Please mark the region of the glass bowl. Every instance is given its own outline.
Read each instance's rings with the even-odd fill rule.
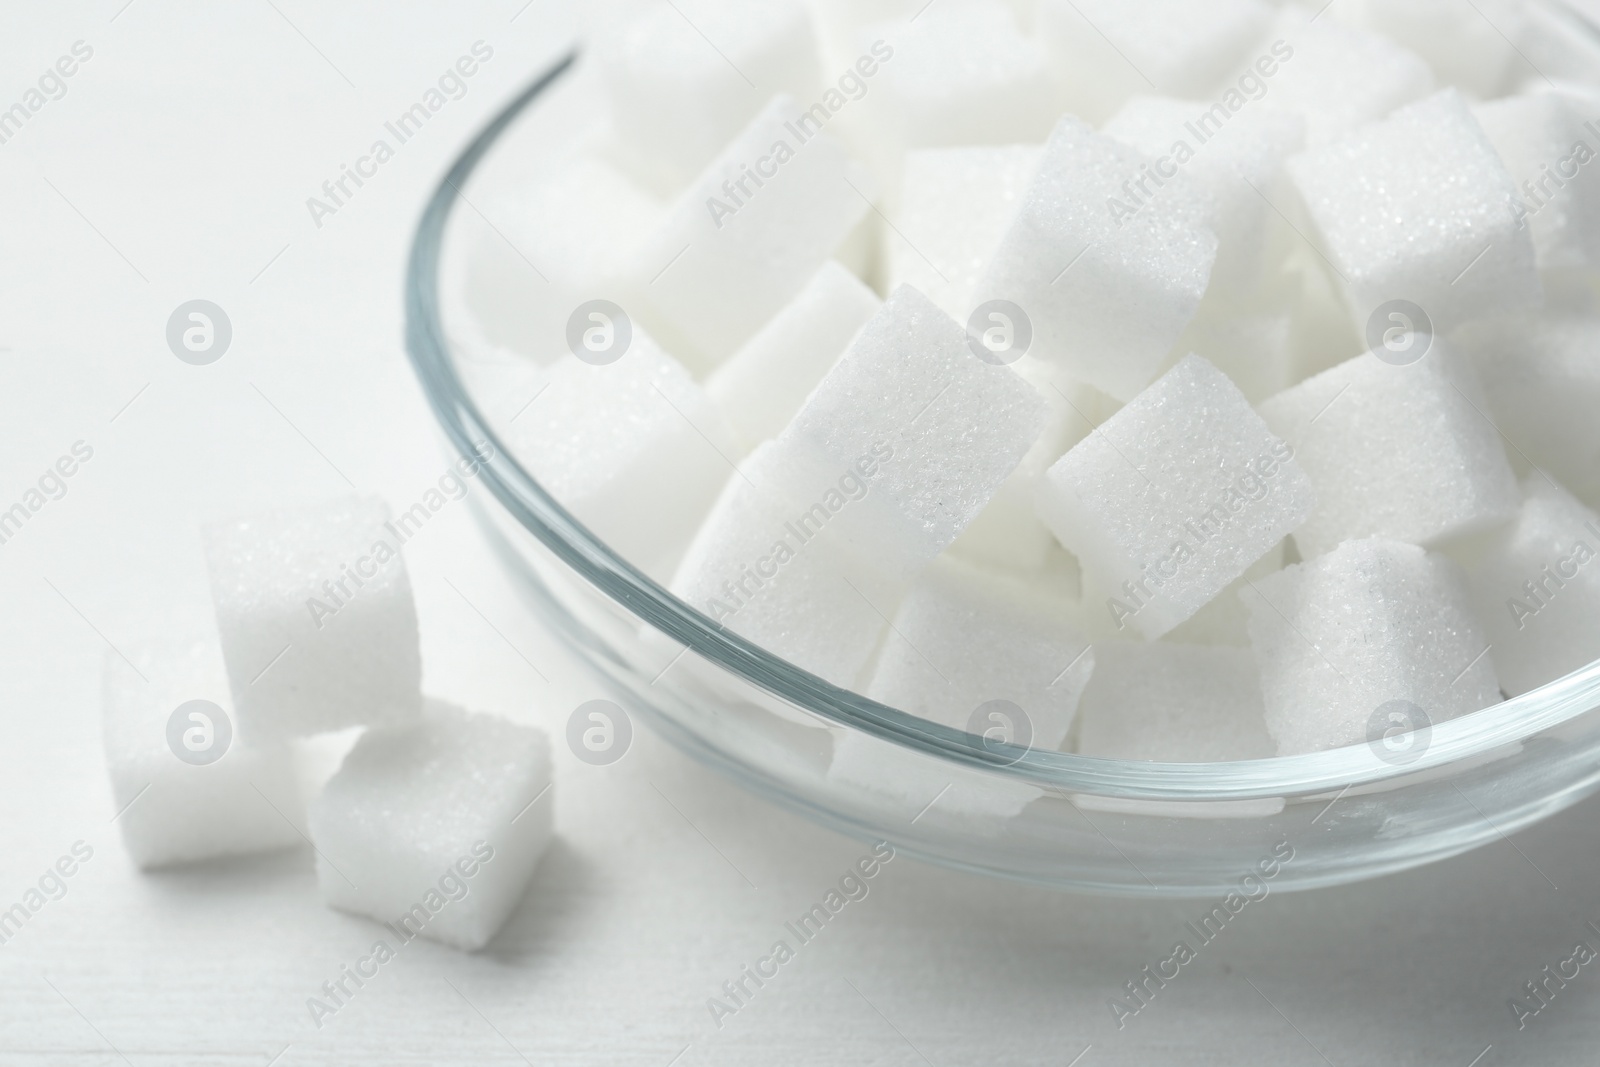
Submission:
[[[878,840],[934,863],[1069,889],[1128,895],[1219,895],[1227,905],[1272,890],[1328,886],[1425,864],[1500,838],[1577,802],[1600,788],[1600,662],[1525,695],[1411,735],[1403,752],[1362,745],[1307,755],[1227,763],[1130,762],[1018,747],[929,722],[828,683],[754,645],[678,599],[593,535],[519,464],[485,416],[485,376],[468,372],[476,355],[454,338],[441,296],[441,266],[462,219],[486,222],[468,188],[516,180],[530,153],[496,151],[512,138],[535,146],[585,127],[588,117],[550,103],[575,76],[574,52],[511,101],[458,156],[426,206],[415,235],[405,279],[407,350],[451,450],[462,457],[486,453],[473,506],[514,586],[531,609],[607,682],[620,704],[688,753],[759,794],[859,839]],[[832,745],[852,733],[882,772],[881,792],[828,776]]]

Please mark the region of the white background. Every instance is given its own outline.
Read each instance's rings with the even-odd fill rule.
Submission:
[[[1506,1001],[1600,922],[1600,807],[1592,803],[1469,857],[1343,890],[1273,897],[1249,908],[1120,1033],[1106,1001],[1170,947],[1202,905],[1082,898],[896,861],[741,1012],[718,1029],[705,1004],[867,850],[743,795],[645,734],[617,766],[588,768],[557,744],[557,841],[523,905],[490,948],[473,956],[418,942],[318,1030],[304,1000],[370,945],[378,928],[318,903],[310,850],[142,876],[118,840],[98,736],[98,677],[107,646],[130,647],[206,596],[195,525],[206,518],[358,490],[411,502],[446,466],[401,345],[400,273],[412,226],[432,183],[471,130],[569,40],[577,17],[551,0],[321,5],[304,1],[11,3],[0,26],[0,106],[8,105],[80,38],[95,55],[0,153],[0,500],[6,507],[79,439],[95,456],[0,554],[0,906],[8,906],[78,839],[95,850],[66,893],[0,950],[0,1064],[381,1064],[430,1063],[759,1064],[1157,1064],[1594,1064],[1600,967],[1589,967],[1519,1034]],[[600,695],[502,589],[462,505],[452,505],[409,545],[429,690],[558,730],[576,703]],[[494,47],[494,60],[335,216],[314,228],[304,202],[477,39]],[[209,368],[180,364],[163,341],[169,312],[195,296],[217,301],[233,319],[233,348]]]

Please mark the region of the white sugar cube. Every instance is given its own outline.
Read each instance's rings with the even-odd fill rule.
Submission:
[[[1510,0],[1473,0],[1473,7],[1466,9],[1456,0],[1354,0],[1339,14],[1410,49],[1428,62],[1442,83],[1456,86],[1484,99],[1498,95],[1515,72],[1529,70],[1516,49],[1526,33],[1525,5]]]
[[[505,429],[505,440],[532,475],[583,523],[631,562],[658,579],[668,576],[739,456],[733,437],[710,399],[678,362],[664,352],[634,323],[625,354],[609,363],[592,363],[570,354],[553,366],[543,391],[536,392]]]
[[[1500,702],[1501,696],[1488,640],[1474,614],[1464,576],[1453,562],[1416,546],[1376,538],[1347,541],[1329,553],[1257,581],[1245,598],[1250,611],[1251,644],[1261,671],[1267,726],[1282,756],[1377,740],[1393,721],[1436,723]]]
[[[1211,276],[1212,291],[1240,297],[1251,295],[1260,285],[1275,253],[1283,253],[1272,241],[1282,224],[1274,205],[1287,203],[1284,161],[1304,146],[1304,121],[1299,115],[1262,104],[1231,113],[1227,107],[1165,97],[1135,96],[1102,127],[1105,134],[1132,147],[1163,166],[1176,167],[1196,183],[1210,201],[1207,223],[1218,237],[1217,259]]]
[[[1128,400],[1150,381],[1203,298],[1217,250],[1217,238],[1205,223],[1208,209],[1205,197],[1180,172],[1163,178],[1141,154],[1068,116],[1062,119],[1046,144],[1037,175],[976,291],[979,301],[1001,299],[1018,305],[1031,322],[1033,354],[1059,362],[1075,376],[1118,399]]]
[[[1064,85],[1068,110],[1092,122],[1102,121],[1132,94],[1149,92],[1198,97],[1211,90],[1259,38],[1270,22],[1270,7],[1255,0],[1233,0],[1199,5],[1178,0],[1040,0],[1038,16],[1039,35],[1053,51]]]
[[[806,5],[798,0],[766,0],[758,5],[732,0],[677,0],[672,4],[657,5],[631,22],[599,52],[617,135],[666,187],[680,187],[691,180],[745,125],[775,93],[786,93],[803,100],[814,99],[819,90],[818,40]]]
[[[1108,641],[1095,646],[1096,667],[1082,698],[1077,752],[1099,758],[1172,762],[1216,762],[1268,758],[1276,753],[1267,732],[1258,671],[1249,650],[1181,644]]]
[[[291,820],[304,815],[289,747],[277,741],[254,745],[239,736],[221,653],[215,633],[197,631],[190,637],[179,636],[127,648],[131,665],[108,653],[102,683],[102,735],[118,825],[126,849],[139,867],[146,868],[291,847],[303,839]]]
[[[420,502],[394,518],[385,502],[374,498],[349,497],[210,525],[203,530],[214,605],[241,735],[255,739],[310,735],[356,725],[386,725],[414,719],[420,708],[420,659],[416,613],[401,547],[433,517],[430,505]]]
[[[1493,646],[1493,657],[1504,690],[1513,697],[1558,679],[1600,659],[1600,516],[1536,472],[1524,480],[1525,501],[1515,522],[1493,535],[1471,567],[1471,580],[1479,613]]]
[[[376,730],[365,733],[310,808],[310,831],[318,856],[318,883],[324,899],[332,906],[378,920],[402,943],[419,935],[469,951],[484,946],[515,910],[553,833],[549,740],[539,730],[430,700],[421,722],[408,728]]]
[[[602,297],[626,305],[633,302],[624,275],[636,249],[662,218],[666,207],[609,163],[590,155],[580,155],[532,186],[474,202],[482,211],[460,204],[451,228],[460,230],[461,255],[446,258],[442,288],[447,301],[446,328],[454,335],[475,328],[489,344],[502,346],[547,365],[567,353],[566,326],[575,309],[587,301]]]
[[[1270,53],[1281,62],[1266,94],[1273,106],[1300,113],[1306,120],[1306,143],[1316,146],[1342,136],[1434,91],[1435,85],[1431,70],[1421,58],[1389,39],[1354,28],[1335,25],[1328,18],[1307,22],[1305,13],[1296,10],[1282,15],[1268,36],[1275,41]],[[1426,158],[1421,150],[1408,158]]]
[[[1116,406],[1109,398],[1071,380],[1050,365],[1026,356],[1012,365],[1020,376],[1029,381],[1046,403],[1045,429],[989,502],[952,545],[950,550],[973,562],[1031,573],[1045,566],[1057,541],[1037,515],[1035,500],[1046,471],[1071,447],[1083,439],[1098,421],[1104,421]]]
[[[1595,157],[1594,134],[1586,127],[1576,99],[1563,93],[1541,92],[1503,98],[1478,105],[1473,111],[1516,185],[1511,209],[1520,226],[1530,229],[1540,269],[1591,268],[1600,264],[1600,175],[1592,165]],[[1600,107],[1591,107],[1592,114],[1600,118]]]
[[[855,162],[829,130],[833,116],[825,103],[805,110],[788,96],[774,97],[685,190],[640,249],[631,277],[646,301],[647,323],[660,340],[695,372],[705,373],[732,354],[798,293],[868,211],[877,190],[867,171]]]
[[[793,300],[707,380],[706,389],[729,424],[749,448],[776,435],[788,424],[807,396],[838,359],[861,326],[882,306],[872,290],[834,260],[825,263]]]
[[[834,532],[838,515],[861,505],[881,470],[884,454],[870,451],[836,472],[834,487],[811,501],[799,499],[777,443],[768,441],[751,453],[725,485],[670,583],[674,595],[775,655],[842,687],[854,687],[913,571],[917,561],[859,555]]]
[[[861,100],[867,122],[883,142],[882,149],[896,154],[912,148],[1042,141],[1058,117],[1046,49],[1020,32],[1011,9],[995,0],[943,0],[917,14],[915,20],[866,27],[859,35],[856,52],[866,54],[874,42],[885,41],[894,52]]]
[[[1023,197],[1033,180],[1041,153],[1037,144],[926,149],[908,153],[904,163],[901,189],[892,230],[884,235],[891,288],[908,283],[924,293],[957,322],[965,322],[975,306],[973,291],[1001,240],[1017,215]]]
[[[820,383],[777,442],[791,468],[797,499],[808,503],[822,498],[842,472],[851,470],[863,456],[887,453],[862,505],[846,513],[837,527],[865,553],[888,554],[923,564],[935,558],[975,518],[1037,440],[1044,427],[1047,406],[1036,390],[1010,367],[989,362],[975,354],[965,330],[911,286],[901,286],[858,334],[843,357]]]
[[[1535,464],[1593,506],[1600,506],[1600,422],[1594,415],[1600,408],[1600,363],[1594,356],[1600,345],[1600,316],[1559,314],[1540,318],[1518,317],[1477,324],[1457,334],[1460,345],[1473,357],[1496,425],[1515,445],[1519,455]]]
[[[1060,605],[1049,597],[1003,577],[948,560],[935,565],[912,587],[893,619],[865,695],[912,715],[1021,748],[1055,750],[1065,738],[1095,664],[1088,642],[1065,621]],[[913,762],[887,764],[879,757],[880,744],[854,732],[836,736],[829,775],[837,780],[921,802],[936,796],[945,809],[1012,815],[1040,793],[1037,789],[974,781]]]
[[[1094,587],[1112,590],[1106,605],[1119,624],[1154,639],[1196,613],[1304,521],[1315,504],[1311,483],[1285,442],[1274,436],[1231,381],[1202,358],[1190,355],[1072,449],[1047,472],[1037,500],[1040,515],[1060,541],[1078,556]]]
[[[1010,740],[1053,751],[1064,741],[1095,663],[1087,641],[1065,621],[1053,599],[997,573],[946,559],[929,569],[907,593],[885,638],[865,695],[914,715],[966,730],[975,714],[991,701],[1008,701],[1020,707],[1028,722]]]
[[[1508,520],[1516,511],[1519,496],[1501,439],[1487,416],[1487,402],[1470,364],[1441,339],[1415,335],[1416,344],[1432,344],[1425,357],[1406,366],[1387,363],[1372,352],[1347,361],[1264,402],[1259,410],[1273,431],[1290,443],[1316,491],[1317,508],[1294,536],[1303,557],[1310,559],[1346,540],[1381,536],[1428,546]]]
[[[1389,303],[1401,299],[1418,305],[1442,334],[1473,318],[1539,304],[1541,293],[1532,239],[1511,208],[1517,194],[1510,175],[1462,97],[1452,88],[1401,109],[1385,120],[1360,127],[1338,141],[1315,148],[1289,161],[1289,171],[1316,225],[1320,247],[1344,280],[1358,328],[1362,329]]]

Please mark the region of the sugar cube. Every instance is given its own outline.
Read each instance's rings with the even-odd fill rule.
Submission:
[[[739,456],[732,434],[704,390],[635,323],[625,352],[610,363],[593,363],[570,353],[551,368],[544,390],[535,393],[504,430],[506,442],[536,479],[579,519],[625,558],[658,579],[668,576]]]
[[[1402,722],[1433,724],[1500,702],[1500,689],[1487,638],[1474,614],[1464,575],[1452,561],[1416,546],[1378,538],[1346,541],[1326,554],[1257,581],[1247,597],[1252,645],[1261,674],[1267,726],[1282,756],[1374,741],[1384,734],[1397,711]]]
[[[322,895],[331,906],[382,921],[403,943],[419,935],[466,950],[480,949],[493,937],[523,898],[535,867],[552,837],[553,799],[544,795],[552,786],[548,738],[538,730],[430,699],[421,721],[407,728],[371,730],[360,739],[310,808],[311,837],[318,853],[317,876]]]
[[[1036,171],[1041,151],[1038,145],[987,145],[915,150],[906,155],[893,229],[884,236],[891,288],[908,283],[923,292],[951,317],[964,323],[975,308],[974,290],[983,272],[1014,218]]]
[[[668,349],[699,375],[709,371],[749,339],[799,292],[868,211],[877,187],[828,129],[833,116],[824,102],[805,111],[788,96],[774,97],[684,191],[639,251],[630,277],[645,299],[646,323]]]
[[[1520,227],[1530,229],[1540,269],[1592,268],[1600,264],[1600,177],[1591,166],[1596,150],[1584,140],[1595,137],[1585,126],[1575,98],[1562,93],[1540,92],[1502,98],[1477,105],[1473,112],[1511,176],[1515,189],[1510,207]],[[1591,109],[1600,117],[1600,108]]]
[[[1315,504],[1311,483],[1285,442],[1275,437],[1228,378],[1199,356],[1190,355],[1067,453],[1046,474],[1038,496],[1038,513],[1060,541],[1078,556],[1096,588],[1112,590],[1106,605],[1119,627],[1130,625],[1147,638],[1158,638],[1198,611],[1305,520]]]
[[[401,548],[433,514],[420,502],[393,520],[387,504],[375,498],[350,497],[208,525],[203,532],[214,606],[241,735],[260,740],[321,733],[350,726],[397,724],[416,717],[420,707],[420,659],[416,613]]]
[[[1304,146],[1304,120],[1297,114],[1261,104],[1232,114],[1226,106],[1156,96],[1134,96],[1106,124],[1101,132],[1138,150],[1153,161],[1169,160],[1200,187],[1210,203],[1207,223],[1218,237],[1217,259],[1211,276],[1211,291],[1242,299],[1256,292],[1275,253],[1282,255],[1282,242],[1273,240],[1282,224],[1274,205],[1287,202],[1284,161]]]
[[[798,0],[767,0],[759,5],[729,0],[680,0],[650,9],[607,40],[613,44],[599,53],[618,138],[643,160],[661,185],[672,189],[688,183],[760,109],[774,94],[783,92],[808,101],[820,91],[818,41],[807,6]]]
[[[1527,68],[1517,55],[1517,43],[1525,34],[1525,6],[1512,0],[1472,0],[1472,8],[1466,11],[1458,0],[1354,0],[1341,14],[1409,49],[1427,61],[1442,83],[1453,85],[1484,99],[1500,94],[1514,71]]]
[[[934,564],[910,590],[893,619],[865,694],[906,713],[1022,748],[1054,750],[1064,741],[1095,663],[1089,643],[1067,624],[1053,599],[1006,578],[949,560]],[[857,733],[836,735],[830,778],[921,802],[936,796],[946,809],[1013,815],[1039,794],[1038,788],[1004,785],[950,775],[941,767],[883,761],[878,752],[882,745]]]
[[[1205,223],[1208,208],[1204,196],[1178,171],[1164,177],[1142,155],[1068,116],[1060,121],[1045,147],[1037,174],[976,291],[980,301],[1002,299],[1018,305],[1031,322],[1033,353],[1059,362],[1076,377],[1120,400],[1130,400],[1153,376],[1202,300],[1216,255],[1217,237]]]
[[[487,340],[547,365],[567,353],[566,325],[575,308],[589,300],[603,298],[626,305],[634,302],[625,275],[634,251],[662,217],[666,207],[605,160],[583,153],[531,185],[477,202],[481,209],[458,207],[459,255],[446,257],[442,287],[447,306],[446,327],[454,334],[473,327]]]
[[[1487,403],[1471,364],[1442,339],[1417,335],[1415,343],[1432,346],[1420,360],[1404,365],[1389,364],[1371,352],[1341,364],[1266,401],[1258,408],[1271,429],[1290,444],[1316,491],[1316,509],[1293,537],[1303,557],[1312,558],[1351,538],[1384,537],[1428,546],[1508,520],[1518,505],[1516,482],[1499,435],[1487,416]]]
[[[1477,323],[1455,335],[1479,373],[1496,426],[1513,443],[1518,456],[1549,472],[1555,479],[1593,506],[1600,506],[1600,423],[1594,416],[1600,408],[1600,362],[1594,357],[1600,342],[1600,315],[1553,314],[1541,317],[1525,316]]]
[[[1012,11],[996,0],[943,0],[919,13],[913,21],[867,27],[860,33],[857,51],[865,55],[876,41],[884,41],[892,48],[892,58],[884,61],[876,82],[862,92],[862,111],[888,150],[897,154],[913,148],[959,145],[1000,144],[1043,140],[1058,117],[1046,49],[1020,32]]]
[[[1512,210],[1517,189],[1484,132],[1458,91],[1449,88],[1399,110],[1385,120],[1360,127],[1338,141],[1312,149],[1288,162],[1290,173],[1317,228],[1321,249],[1344,280],[1358,327],[1362,328],[1389,303],[1402,299],[1418,305],[1442,334],[1473,318],[1537,305],[1542,297],[1531,236]]]
[[[1270,23],[1271,7],[1256,0],[1234,0],[1198,5],[1178,0],[1039,0],[1038,32],[1053,52],[1064,86],[1067,109],[1091,122],[1103,122],[1128,96],[1145,91],[1197,98],[1212,89],[1258,39]]]
[[[1335,25],[1329,20],[1308,20],[1302,11],[1290,10],[1281,15],[1268,36],[1276,40],[1270,52],[1280,63],[1265,92],[1274,106],[1300,113],[1306,121],[1306,142],[1313,147],[1336,139],[1434,91],[1433,72],[1419,56],[1388,39],[1356,28]],[[1427,158],[1425,149],[1406,156],[1407,161]]]
[[[1267,733],[1258,672],[1252,654],[1245,649],[1178,644],[1105,641],[1095,645],[1096,666],[1083,695],[1077,750],[1081,755],[1112,759],[1172,762],[1217,762],[1266,758],[1276,753]]]
[[[1044,421],[1044,401],[1009,367],[982,362],[968,347],[965,331],[911,287],[901,287],[864,327],[782,434],[756,451],[725,487],[672,581],[673,592],[749,639],[839,685],[852,686],[906,587],[980,512],[1038,437]]]
[[[870,452],[837,472],[835,487],[812,501],[799,500],[778,443],[770,441],[756,447],[727,482],[673,577],[670,590],[685,602],[773,654],[842,687],[854,687],[904,589],[914,564],[897,558],[880,567],[870,556],[861,556],[831,529],[839,513],[860,504],[883,459]]]
[[[1586,666],[1600,657],[1600,515],[1536,472],[1524,479],[1524,504],[1515,522],[1493,534],[1470,569],[1471,580],[1480,618],[1484,620],[1501,683],[1510,696],[1522,694]]]
[[[836,261],[829,260],[818,271],[794,299],[707,380],[706,389],[724,417],[748,448],[776,436],[788,424],[807,396],[838,359],[861,326],[875,314],[882,304],[869,288]]]
[[[272,740],[257,745],[238,735],[220,646],[214,632],[180,629],[173,636],[128,647],[129,663],[108,652],[103,676],[102,735],[118,825],[126,849],[137,865],[146,868],[291,847],[303,840],[291,819],[304,815],[288,746]]]

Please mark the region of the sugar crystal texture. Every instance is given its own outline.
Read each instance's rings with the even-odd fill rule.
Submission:
[[[435,508],[424,500],[393,519],[387,504],[375,498],[345,497],[323,503],[211,524],[203,532],[212,593],[240,734],[255,740],[309,735],[357,725],[387,725],[414,719],[420,708],[420,656],[416,613],[401,548],[431,518]]]
[[[793,298],[830,257],[869,208],[877,189],[870,175],[853,160],[826,125],[787,96],[774,97],[684,191],[640,249],[631,276],[646,302],[640,314],[659,339],[697,374],[704,374],[732,354]]]
[[[1600,420],[1595,417],[1600,404],[1600,315],[1548,314],[1482,322],[1456,334],[1457,342],[1469,353],[1483,383],[1489,411],[1499,429],[1516,444],[1519,456],[1543,469],[1592,506],[1600,506]]]
[[[1399,107],[1426,96],[1436,88],[1432,72],[1420,57],[1389,39],[1354,28],[1335,25],[1330,18],[1308,21],[1304,11],[1294,10],[1281,15],[1269,34],[1269,54],[1279,61],[1277,71],[1266,83],[1262,98],[1275,107],[1297,112],[1305,118],[1307,144],[1316,146],[1344,136],[1360,126],[1385,117]],[[1427,158],[1420,148],[1401,162],[1412,162]],[[1426,168],[1433,173],[1431,161]]]
[[[1530,228],[1540,269],[1593,268],[1600,263],[1600,173],[1590,166],[1596,150],[1586,142],[1594,137],[1585,127],[1581,99],[1556,92],[1535,92],[1477,104],[1473,112],[1508,170],[1515,186],[1512,214]],[[1600,118],[1600,110],[1591,96],[1587,113]]]
[[[1227,107],[1165,97],[1137,96],[1130,99],[1103,127],[1103,133],[1142,152],[1162,171],[1179,170],[1192,179],[1208,199],[1210,210],[1206,222],[1218,237],[1217,259],[1211,277],[1212,290],[1238,298],[1248,297],[1261,285],[1265,271],[1273,264],[1273,238],[1281,224],[1274,204],[1286,203],[1287,182],[1283,162],[1304,146],[1304,121],[1299,115],[1263,104],[1232,113]]]
[[[894,229],[884,236],[891,287],[910,283],[958,322],[965,322],[975,308],[974,290],[991,257],[1016,216],[1023,197],[1032,182],[1041,155],[1038,145],[1003,145],[914,150],[906,156]]]
[[[238,736],[221,652],[215,633],[199,629],[186,635],[181,630],[168,638],[127,647],[129,663],[108,652],[102,682],[102,736],[119,830],[128,853],[142,869],[291,847],[302,840],[291,818],[303,815],[289,746],[276,740],[255,745]],[[213,746],[226,746],[217,760],[199,765],[179,756],[168,741],[169,721],[181,705],[207,700],[221,713],[197,706],[180,717],[182,751],[204,757]]]
[[[651,9],[610,38],[600,54],[618,139],[629,147],[656,183],[674,189],[690,181],[745,126],[769,97],[781,92],[809,102],[820,91],[818,41],[807,6],[798,0],[764,0],[759,5],[733,0],[680,0]]]
[[[1315,504],[1311,483],[1285,443],[1274,435],[1228,378],[1200,357],[1191,355],[1073,448],[1047,472],[1038,497],[1038,512],[1060,541],[1082,561],[1087,586],[1110,590],[1110,606],[1120,626],[1130,626],[1147,638],[1158,638],[1197,612],[1305,520]]]
[[[704,390],[691,379],[687,371],[635,324],[627,351],[613,363],[593,364],[569,354],[552,367],[546,384],[505,427],[505,440],[533,476],[598,537],[655,578],[668,576],[725,479],[737,454],[732,434]]]
[[[553,835],[549,739],[539,730],[430,699],[422,720],[409,728],[373,730],[362,736],[310,809],[310,831],[318,853],[317,877],[323,898],[332,906],[386,923],[405,941],[419,935],[466,950],[481,948],[492,938],[524,897],[535,867]]]
[[[707,380],[706,389],[729,424],[749,448],[778,434],[791,420],[813,388],[840,357],[860,327],[882,306],[875,294],[840,264],[831,260],[823,265],[794,299]]]
[[[1480,618],[1484,621],[1502,685],[1512,697],[1551,682],[1600,659],[1600,516],[1536,472],[1523,481],[1524,503],[1516,521],[1494,534],[1471,567],[1471,580]]]
[[[1206,224],[1209,207],[1205,196],[1182,175],[1157,181],[1143,155],[1068,116],[1062,119],[1046,144],[1037,174],[976,291],[978,302],[1002,298],[1019,306],[1032,323],[1032,353],[1059,362],[1076,377],[1120,400],[1128,400],[1152,379],[1204,296],[1217,250],[1217,237]]]
[[[1359,330],[1390,301],[1405,300],[1420,306],[1438,332],[1445,333],[1471,319],[1537,305],[1542,297],[1532,238],[1512,209],[1517,193],[1510,175],[1463,98],[1454,89],[1440,92],[1290,160],[1289,171],[1317,228],[1316,241],[1343,280]]]
[[[914,716],[1022,748],[1054,750],[1063,742],[1076,714],[1079,698],[1095,666],[1089,643],[1064,620],[1060,606],[1049,597],[1011,580],[962,564],[945,561],[936,564],[912,587],[894,618],[865,695]],[[938,802],[946,808],[1014,814],[1039,791],[956,779],[934,766],[887,764],[877,756],[882,744],[856,732],[836,736],[830,778],[924,802],[949,786]]]
[[[1253,650],[1261,673],[1267,728],[1283,756],[1378,740],[1404,707],[1421,710],[1399,714],[1400,721],[1433,724],[1497,703],[1502,698],[1488,639],[1474,613],[1464,575],[1452,561],[1416,546],[1375,538],[1347,541],[1325,555],[1257,581],[1247,597]]]
[[[1487,401],[1470,363],[1441,338],[1418,338],[1419,342],[1432,344],[1426,355],[1410,365],[1390,365],[1371,353],[1349,360],[1264,402],[1259,410],[1273,431],[1289,442],[1316,490],[1317,508],[1294,536],[1303,557],[1310,559],[1345,540],[1377,536],[1427,546],[1510,519],[1519,503],[1516,483],[1499,434],[1486,415]]]
[[[1211,90],[1258,39],[1270,23],[1271,7],[1256,0],[1229,0],[1201,5],[1179,0],[1040,0],[1038,18],[1040,36],[1052,51],[1064,85],[1066,109],[1091,122],[1101,122],[1132,94],[1150,92],[1198,98]]]
[[[1083,696],[1077,750],[1082,755],[1102,758],[1172,762],[1215,762],[1268,758],[1276,753],[1267,733],[1258,672],[1252,654],[1246,649],[1177,644],[1106,641],[1095,646],[1096,667]]]

